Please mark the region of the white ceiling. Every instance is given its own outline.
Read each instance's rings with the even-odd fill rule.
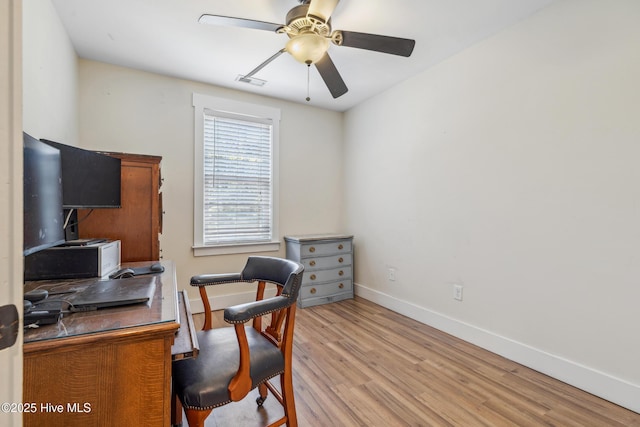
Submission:
[[[255,93],[343,112],[366,99],[422,71],[533,13],[555,0],[341,0],[332,16],[333,30],[338,29],[414,39],[417,43],[410,58],[332,45],[328,51],[350,92],[334,100],[315,68],[310,69],[310,102],[305,101],[307,94],[307,68],[285,53],[254,76],[267,81],[266,86],[258,87],[236,81],[236,76],[246,74],[283,47],[288,39],[286,35],[245,28],[212,26],[197,23],[199,16],[204,13],[229,16],[284,24],[287,11],[300,3],[293,0],[52,0],[78,55],[84,58]]]

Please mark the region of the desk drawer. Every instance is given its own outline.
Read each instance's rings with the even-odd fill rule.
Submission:
[[[199,351],[199,347],[195,328],[190,307],[187,291],[178,292],[178,308],[180,319],[180,327],[176,333],[174,342],[171,349],[172,355],[172,360],[178,360],[188,358],[197,357]]]

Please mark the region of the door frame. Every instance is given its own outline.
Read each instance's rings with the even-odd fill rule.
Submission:
[[[23,204],[22,183],[23,156],[22,151],[22,0],[0,0],[0,237],[0,302],[0,306],[15,304],[21,319],[23,306],[19,305],[20,299],[23,295],[23,260],[22,253],[23,227],[22,208]],[[4,386],[0,388],[0,402],[14,403],[18,404],[22,402],[23,366],[23,334],[20,326],[17,341],[13,346],[0,350],[0,375],[3,379]],[[7,412],[4,406],[0,412],[0,425],[14,427],[22,426],[22,414],[18,412]]]

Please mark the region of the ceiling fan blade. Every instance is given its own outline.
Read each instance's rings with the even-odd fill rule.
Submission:
[[[198,21],[199,23],[223,26],[230,26],[263,30],[274,32],[283,26],[282,24],[278,24],[272,23],[241,18],[230,17],[217,15],[203,14]]]
[[[346,93],[348,89],[333,62],[326,52],[321,60],[315,63],[315,65],[320,74],[333,97],[333,98],[337,98]]]
[[[255,68],[247,74],[243,76],[242,75],[242,79],[248,79],[263,68],[274,60],[286,51],[287,50],[283,48]]]
[[[309,6],[308,11],[306,15],[318,18],[325,23],[328,21],[337,5],[340,0],[311,0]]]
[[[347,31],[341,31],[342,35],[342,41],[340,45],[391,54],[407,57],[411,55],[415,45],[415,40],[387,36]]]

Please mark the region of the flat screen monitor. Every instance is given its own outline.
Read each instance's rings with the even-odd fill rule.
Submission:
[[[79,148],[48,140],[42,139],[41,141],[60,150],[62,161],[63,207],[67,209],[88,208],[121,208],[121,160],[116,158],[92,151]]]
[[[23,254],[26,256],[40,250],[59,245],[65,242],[63,223],[61,159],[60,151],[42,142],[23,132],[23,160],[24,164],[23,175],[23,211],[24,217]]]

